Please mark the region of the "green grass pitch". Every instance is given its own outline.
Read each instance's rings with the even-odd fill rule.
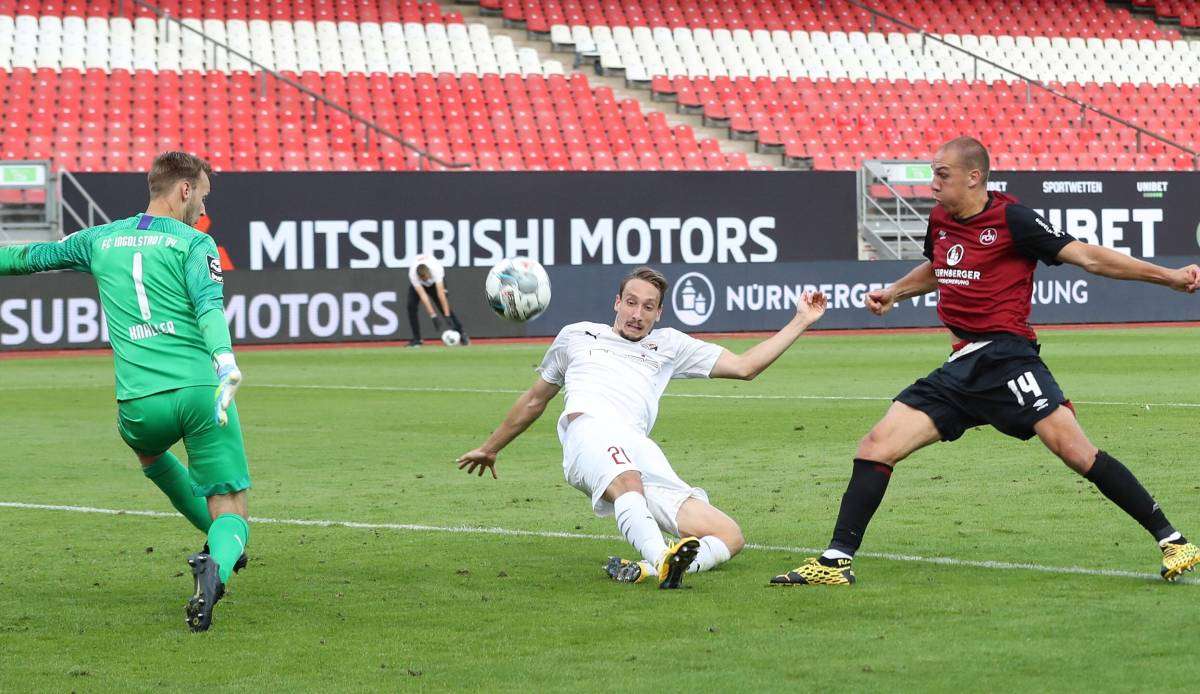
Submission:
[[[481,345],[464,348],[242,351],[239,358],[248,381],[238,397],[254,479],[252,516],[430,526],[434,529],[253,524],[250,568],[234,579],[209,634],[188,634],[181,609],[192,586],[183,559],[203,542],[183,519],[0,507],[0,691],[521,691],[1142,690],[1186,686],[1194,680],[1199,584],[1156,581],[1157,550],[1142,530],[1041,447],[980,428],[956,443],[935,445],[900,464],[856,564],[860,583],[850,589],[771,589],[766,582],[827,542],[856,444],[898,391],[942,361],[949,345],[944,334],[807,335],[756,382],[673,382],[653,434],[680,473],[739,521],[753,547],[716,572],[690,577],[688,591],[611,584],[600,569],[608,554],[629,554],[610,520],[592,517],[585,497],[564,483],[554,425],[562,400],[501,455],[496,482],[459,473],[451,460],[481,442],[534,374],[545,345]],[[1197,328],[1044,332],[1043,356],[1079,409],[1088,434],[1137,473],[1183,532],[1200,533],[1197,467]],[[170,512],[117,435],[108,356],[0,360],[4,447],[0,460],[0,501]],[[463,526],[533,531],[525,535],[438,530]],[[949,563],[902,560],[887,554],[952,559]],[[1086,573],[1053,573],[1044,567],[1081,567]]]

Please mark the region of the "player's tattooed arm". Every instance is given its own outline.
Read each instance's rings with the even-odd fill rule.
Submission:
[[[923,295],[936,289],[937,283],[932,267],[932,262],[925,261],[896,282],[886,288],[869,292],[866,299],[867,308],[876,315],[882,316],[892,309],[895,303],[910,298]]]
[[[1193,293],[1200,288],[1200,267],[1195,264],[1176,269],[1167,268],[1135,258],[1095,244],[1073,241],[1064,247],[1058,254],[1058,260],[1078,266],[1093,274],[1115,279],[1141,281],[1163,285],[1182,292]]]
[[[795,315],[787,325],[774,335],[761,342],[739,355],[726,350],[720,356],[709,374],[710,378],[728,378],[744,380],[751,380],[764,371],[796,341],[805,330],[824,315],[827,305],[827,297],[821,292],[804,292],[797,303]]]
[[[561,387],[546,381],[539,376],[531,387],[517,399],[501,424],[480,447],[461,455],[456,461],[459,468],[482,476],[485,470],[491,472],[493,478],[498,478],[494,466],[499,452],[541,416],[547,405],[558,393]]]

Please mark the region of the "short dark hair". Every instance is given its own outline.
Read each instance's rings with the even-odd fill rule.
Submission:
[[[212,172],[211,166],[203,159],[192,154],[180,151],[172,151],[163,153],[156,157],[147,176],[151,198],[156,198],[166,193],[180,180],[186,180],[194,185],[198,183],[202,172],[210,176]]]
[[[981,171],[984,183],[988,180],[990,172],[990,158],[986,147],[977,139],[967,136],[962,136],[945,143],[943,149],[956,151],[962,157],[962,162],[968,170],[977,169]]]
[[[660,305],[665,298],[669,284],[664,275],[657,271],[647,266],[642,266],[635,269],[623,278],[619,287],[619,296],[623,296],[624,290],[629,281],[636,279],[642,280],[651,284],[659,290],[660,294]]]

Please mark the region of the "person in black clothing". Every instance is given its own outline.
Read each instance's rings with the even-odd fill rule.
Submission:
[[[445,333],[451,329],[458,333],[462,344],[467,345],[469,341],[461,322],[451,309],[444,281],[444,269],[436,259],[429,255],[417,255],[409,269],[409,277],[410,285],[407,298],[407,310],[411,332],[410,347],[418,347],[422,344],[418,308],[423,307],[433,322],[436,333],[444,339]],[[431,289],[436,296],[430,297]]]

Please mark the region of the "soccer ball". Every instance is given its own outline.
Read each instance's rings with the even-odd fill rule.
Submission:
[[[491,308],[501,317],[511,321],[524,322],[537,317],[547,308],[551,298],[551,287],[549,278],[543,267],[536,261],[526,258],[517,257],[503,260],[492,268],[486,279],[485,286],[486,297]]]
[[[441,339],[445,346],[451,347],[459,345],[461,342],[461,335],[458,331],[452,330],[446,330],[441,334]]]

